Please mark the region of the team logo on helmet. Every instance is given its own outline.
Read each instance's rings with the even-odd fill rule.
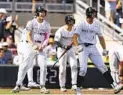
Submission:
[[[86,16],[88,17],[92,17],[94,12],[94,9],[91,7],[90,7],[86,9]]]

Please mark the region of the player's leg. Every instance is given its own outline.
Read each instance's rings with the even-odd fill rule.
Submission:
[[[22,86],[22,83],[24,79],[28,69],[28,67],[29,69],[32,64],[31,62],[33,61],[31,59],[35,56],[35,52],[34,54],[30,48],[28,48],[27,44],[21,43],[20,47],[21,45],[22,47],[22,51],[20,51],[23,56],[23,58],[22,62],[19,66],[17,79],[16,86],[13,90],[14,94],[15,93],[20,91],[20,87]],[[25,52],[25,50],[26,50],[26,51]],[[31,55],[31,56],[30,57],[30,55]]]
[[[64,56],[63,55],[59,61],[59,84],[62,92],[66,92],[67,90],[65,86],[66,80],[66,71],[67,57],[67,52]],[[64,49],[62,49],[58,48],[57,53],[58,58],[61,56],[64,51]]]
[[[71,74],[72,84],[72,88],[73,90],[77,90],[77,72],[78,74],[77,67],[77,60],[75,56],[75,54],[72,48],[68,53],[68,61],[70,65],[71,69]]]
[[[118,84],[120,82],[119,77],[119,73],[118,75],[119,70],[118,72],[119,68],[119,61],[117,56],[118,56],[116,52],[112,51],[113,52],[109,52],[109,63],[111,74],[112,77],[115,83]]]
[[[28,83],[28,87],[33,88],[38,88],[40,85],[35,82],[34,83],[33,76],[33,68],[35,65],[37,61],[37,60],[36,56],[33,60],[33,64],[31,68],[28,69],[27,73]]]
[[[40,68],[40,92],[43,93],[48,94],[49,92],[50,91],[46,89],[45,85],[47,72],[47,65],[46,56],[44,52],[40,52],[40,53],[37,57],[37,62]]]
[[[79,70],[77,80],[77,86],[79,87],[83,87],[84,83],[84,79],[87,72],[87,68],[88,56],[89,53],[84,49],[82,50],[84,51],[79,52]]]
[[[113,79],[109,71],[108,71],[108,69],[104,63],[103,60],[100,54],[96,48],[94,49],[94,51],[93,50],[91,55],[90,58],[95,65],[107,80],[109,84],[112,86],[113,89],[114,89],[114,93],[117,93],[121,91],[121,89],[118,89],[121,88],[121,84],[118,84],[117,86],[114,82]],[[116,85],[116,86],[115,85]]]

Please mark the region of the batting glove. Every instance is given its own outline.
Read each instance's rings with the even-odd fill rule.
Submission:
[[[108,51],[105,49],[104,49],[102,54],[103,56],[107,56],[109,52],[110,51]]]
[[[38,50],[39,47],[37,45],[33,44],[32,45],[33,50]]]
[[[73,45],[66,46],[68,45],[64,45],[61,47],[67,50],[69,50],[72,46]]]

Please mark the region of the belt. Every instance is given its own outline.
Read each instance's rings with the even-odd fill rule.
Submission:
[[[95,44],[89,43],[83,43],[85,47],[87,47]]]
[[[37,41],[37,40],[34,42],[41,43],[41,41]]]
[[[25,42],[28,43],[27,39],[26,41],[22,40],[21,42]]]

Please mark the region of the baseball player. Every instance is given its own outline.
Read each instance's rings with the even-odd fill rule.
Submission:
[[[102,74],[107,80],[112,87],[114,88],[114,92],[117,93],[122,89],[118,89],[122,87],[121,84],[120,84],[116,86],[115,86],[112,78],[109,71],[108,70],[102,59],[102,58],[98,50],[97,51],[96,42],[96,36],[98,36],[100,43],[103,49],[103,54],[106,55],[107,55],[106,44],[105,46],[105,41],[102,34],[100,30],[100,26],[95,22],[94,21],[95,16],[94,15],[94,9],[93,11],[92,7],[90,7],[86,9],[86,20],[81,22],[77,27],[75,33],[73,37],[73,42],[76,48],[75,47],[76,54],[77,52],[79,57],[80,67],[79,74],[77,82],[78,82],[78,86],[79,88],[82,84],[82,81],[84,77],[86,74],[87,70],[87,66],[88,58],[90,58],[90,59]],[[79,44],[79,49],[78,47]]]
[[[21,41],[23,41],[23,40],[27,40],[27,36],[26,35],[27,34],[27,30],[26,29],[23,30],[21,34],[20,42],[17,44],[17,52],[18,52],[18,55],[15,56],[13,60],[13,64],[14,64],[18,66],[22,63],[23,58],[22,58],[23,57],[20,50],[21,50],[21,47],[23,47],[22,45],[20,46],[20,45],[22,42]],[[33,59],[33,64],[32,67],[29,68],[27,72],[27,78],[28,78],[28,86],[29,88],[38,88],[39,87],[39,84],[37,84],[36,82],[34,82],[34,80],[33,80],[33,68],[36,63],[36,58]],[[28,43],[25,43],[28,44]],[[20,49],[19,49],[20,48]]]
[[[109,64],[111,72],[112,77],[115,83],[117,84],[121,83],[122,85],[122,89],[123,87],[123,71],[122,73],[123,67],[123,52],[122,54],[123,45],[119,45],[115,46],[112,50],[109,51],[109,63],[111,64]]]
[[[22,46],[21,50],[23,49],[24,52],[23,53],[24,58],[23,62],[19,67],[18,78],[16,83],[16,87],[13,90],[13,92],[18,92],[19,90],[20,85],[21,85],[24,78],[28,69],[32,66],[32,59],[33,61],[34,57],[37,57],[37,61],[40,68],[40,92],[43,93],[48,94],[49,92],[50,91],[45,88],[46,75],[47,71],[46,58],[46,56],[43,50],[47,44],[48,42],[49,37],[51,30],[50,24],[45,20],[43,19],[46,17],[47,11],[43,8],[40,6],[39,5],[36,9],[36,18],[34,18],[27,23],[26,30],[28,31],[27,34],[27,41],[22,41],[23,47]],[[29,43],[28,45],[26,44],[25,46],[25,43]]]
[[[75,20],[72,15],[67,15],[65,18],[65,22],[66,24],[57,30],[55,34],[55,39],[54,37],[55,42],[58,46],[57,51],[57,57],[59,58],[66,49],[69,49],[65,55],[59,60],[59,82],[61,90],[61,91],[65,92],[68,90],[65,88],[66,78],[66,69],[67,61],[69,62],[71,69],[71,73],[72,85],[72,89],[75,89],[76,91],[77,87],[77,61],[75,55],[74,48],[70,46],[69,46],[72,42],[72,37],[74,33],[75,28],[73,26],[75,22]]]

